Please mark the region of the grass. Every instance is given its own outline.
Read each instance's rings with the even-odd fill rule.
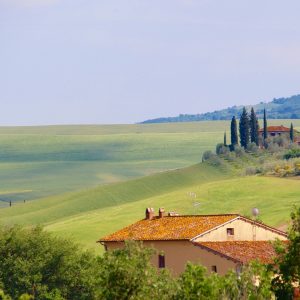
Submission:
[[[1,183],[0,192],[0,205],[5,206],[8,201],[18,201],[41,198],[66,192],[80,190],[84,188],[96,186],[100,184],[122,181],[147,175],[171,169],[180,168],[199,162],[203,152],[207,149],[213,149],[216,142],[222,138],[222,128],[224,124],[220,122],[213,123],[205,122],[205,123],[154,125],[66,126],[59,126],[8,128],[0,127],[0,179]],[[27,190],[31,192],[21,195],[22,190]],[[11,195],[6,194],[11,190]],[[6,196],[2,197],[5,191]]]
[[[224,128],[228,128],[228,121],[190,123],[166,124],[92,126],[48,126],[44,127],[0,128],[0,201],[6,206],[9,201],[17,202],[11,207],[0,209],[0,223],[29,225],[42,223],[48,229],[64,236],[70,236],[88,248],[94,248],[97,238],[144,217],[144,209],[149,206],[157,208],[163,206],[168,210],[176,210],[181,213],[206,213],[237,212],[249,215],[251,207],[260,207],[262,220],[275,226],[286,223],[293,204],[299,204],[300,192],[298,180],[261,177],[236,177],[236,166],[230,163],[224,168],[201,164],[185,167],[200,161],[203,151],[213,149],[218,141],[222,141]],[[290,121],[275,120],[268,123],[289,125]],[[300,128],[300,121],[294,123],[296,128]],[[191,197],[191,192],[197,194],[196,198]],[[194,206],[194,202],[200,202],[200,206]]]

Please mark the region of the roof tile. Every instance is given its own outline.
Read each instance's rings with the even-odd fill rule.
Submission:
[[[222,255],[224,255],[232,259],[240,262],[244,264],[249,263],[249,262],[257,259],[262,263],[273,263],[276,255],[273,245],[270,241],[227,241],[223,242],[208,242],[194,243],[194,245],[210,249]]]
[[[126,227],[114,233],[100,239],[100,242],[111,241],[137,240],[141,241],[150,240],[189,240],[196,236],[224,223],[234,219],[239,216],[236,214],[227,214],[223,215],[216,215],[176,216],[167,216],[162,218],[156,217],[152,220],[144,219]]]

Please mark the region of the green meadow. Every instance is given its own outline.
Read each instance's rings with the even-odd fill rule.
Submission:
[[[42,224],[49,230],[61,235],[71,237],[88,248],[97,248],[96,240],[102,236],[144,217],[145,208],[150,206],[158,210],[162,205],[168,211],[177,211],[182,214],[228,213],[233,212],[249,215],[252,207],[259,207],[263,221],[275,226],[286,224],[293,204],[300,204],[299,180],[256,176],[246,177],[238,176],[230,164],[219,167],[199,163],[203,151],[215,148],[216,143],[222,141],[224,131],[228,126],[228,121],[210,122],[134,125],[25,127],[21,128],[0,128],[0,196],[4,207],[0,211],[0,223],[5,224],[20,224],[25,225]],[[269,123],[289,125],[290,121],[277,120]],[[15,201],[11,207],[6,207],[9,200]],[[296,128],[300,128],[300,121],[294,122]]]

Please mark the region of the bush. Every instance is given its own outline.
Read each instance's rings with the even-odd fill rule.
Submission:
[[[241,146],[236,145],[234,151],[237,157],[241,157],[244,156],[245,153],[244,148],[240,147]]]
[[[216,154],[219,155],[223,155],[228,153],[229,151],[228,147],[223,144],[217,144],[216,149]]]
[[[255,143],[250,143],[249,145],[248,143],[247,149],[249,152],[256,153],[258,152],[259,148]]]
[[[93,299],[96,297],[95,292],[95,288],[98,284],[95,274],[98,273],[99,265],[96,258],[88,252],[84,252],[80,251],[77,245],[67,240],[54,237],[49,233],[44,231],[39,226],[31,229],[23,229],[15,226],[11,228],[0,228],[0,281],[3,285],[3,291],[8,294],[14,299],[18,299],[21,295],[24,299],[26,293],[33,296],[37,299]]]
[[[288,160],[292,158],[299,158],[300,156],[300,149],[298,148],[293,148],[295,149],[291,149],[286,153],[284,155],[284,159],[287,159]]]
[[[245,174],[248,176],[254,175],[258,173],[257,169],[255,167],[249,166],[251,167],[247,167],[245,171]]]
[[[141,243],[130,241],[125,244],[124,249],[119,249],[112,251],[106,252],[100,261],[102,267],[100,275],[100,284],[101,290],[100,295],[100,299],[116,299],[120,300],[124,299],[170,299],[172,295],[176,292],[176,286],[175,279],[172,278],[166,270],[159,272],[150,262],[151,257],[155,253],[154,249],[143,247]]]
[[[215,155],[211,152],[213,151],[208,150],[210,151],[205,151],[202,156],[202,160],[203,162],[208,160]]]

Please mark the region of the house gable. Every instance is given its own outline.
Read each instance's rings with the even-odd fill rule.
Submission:
[[[190,240],[195,242],[199,242],[208,241],[206,242],[215,241],[271,241],[277,239],[286,241],[287,237],[285,233],[277,229],[252,220],[241,216],[234,219],[222,224],[195,237]]]

